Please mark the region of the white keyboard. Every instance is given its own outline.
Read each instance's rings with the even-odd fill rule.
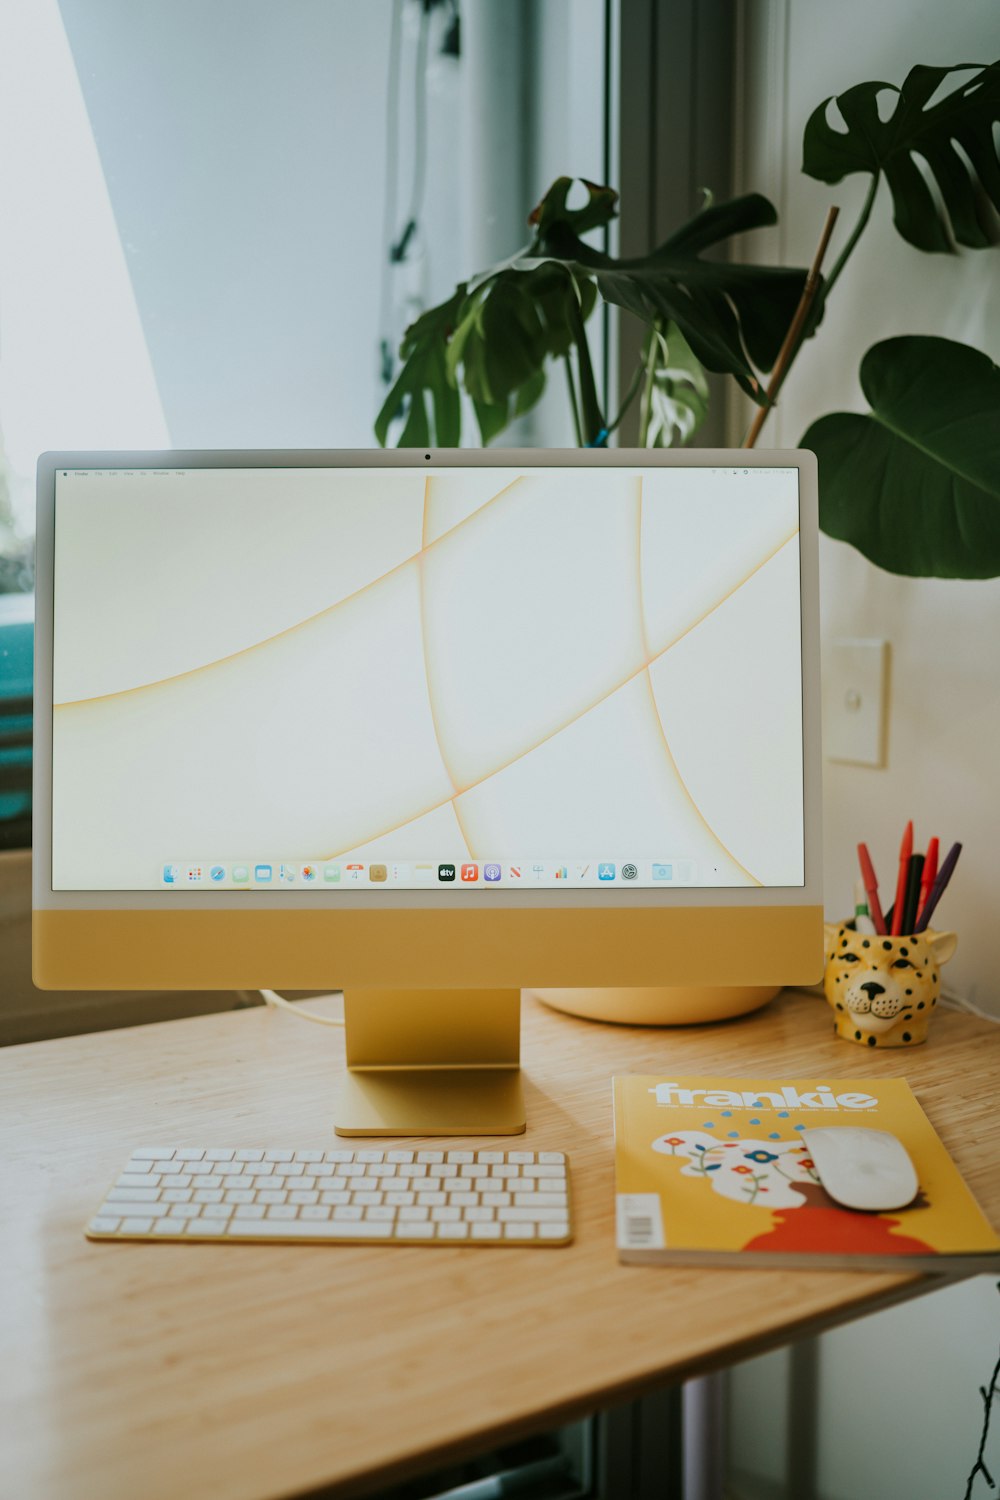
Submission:
[[[453,1244],[534,1246],[567,1244],[571,1238],[568,1162],[563,1152],[424,1149],[297,1149],[148,1147],[136,1148],[84,1233],[93,1240],[236,1241],[267,1242]]]

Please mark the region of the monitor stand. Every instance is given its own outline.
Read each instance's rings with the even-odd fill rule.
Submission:
[[[520,1067],[520,990],[418,990],[348,989],[344,991],[347,1073],[336,1111],[335,1132],[342,1136],[427,1136],[514,1135],[526,1130]]]

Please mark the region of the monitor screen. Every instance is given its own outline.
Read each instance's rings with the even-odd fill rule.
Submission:
[[[427,462],[422,454],[402,466],[361,460],[322,464],[168,461],[138,467],[109,455],[55,470],[51,626],[51,890],[256,899],[280,891],[324,903],[580,901],[612,905],[679,891],[802,890],[805,880],[801,475],[797,462],[739,463],[740,454],[696,455],[688,463],[547,461]]]

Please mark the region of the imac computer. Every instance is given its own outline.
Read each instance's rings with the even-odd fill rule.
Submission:
[[[343,1134],[514,1133],[525,1128],[519,1069],[520,992],[814,983],[822,971],[818,709],[817,503],[814,457],[803,452],[457,451],[54,453],[39,460],[35,750],[34,975],[39,987],[123,989],[343,989],[349,1081],[335,1123]]]

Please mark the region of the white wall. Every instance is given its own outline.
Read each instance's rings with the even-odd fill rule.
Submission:
[[[850,910],[858,840],[868,841],[885,893],[894,886],[896,856],[904,823],[913,817],[920,848],[936,833],[944,850],[959,839],[964,852],[935,924],[959,932],[959,949],[945,976],[949,989],[1000,1015],[994,913],[1000,881],[1000,690],[1000,581],[912,580],[880,571],[848,545],[823,538],[821,558],[822,633],[825,649],[835,636],[888,638],[892,657],[887,767],[874,769],[827,762],[825,766],[825,885],[828,916],[839,917]],[[900,83],[912,64],[992,60],[998,49],[997,7],[983,0],[956,7],[928,7],[909,0],[841,0],[835,7],[816,0],[756,0],[745,8],[747,65],[741,187],[762,190],[779,208],[780,228],[746,240],[746,254],[809,265],[830,202],[840,204],[841,216],[828,265],[852,229],[870,179],[859,175],[831,188],[800,173],[802,132],[811,110],[827,96],[870,78]],[[867,409],[856,377],[861,356],[877,340],[903,333],[932,333],[966,342],[1000,359],[1000,250],[929,256],[909,247],[892,228],[890,196],[883,183],[870,225],[833,295],[820,333],[802,351],[761,442],[794,447],[814,418],[831,411]]]
[[[881,770],[829,763],[824,766],[825,882],[828,915],[849,910],[858,839],[868,840],[885,889],[893,885],[897,841],[909,817],[922,844],[936,832],[946,848],[956,838],[965,845],[954,881],[939,910],[940,924],[959,931],[959,951],[945,975],[951,989],[1000,1015],[995,909],[1000,875],[1000,582],[910,580],[879,571],[847,545],[823,538],[821,553],[823,647],[835,636],[888,638],[893,652],[887,767]],[[1000,1298],[984,1277],[823,1337],[819,1357],[819,1487],[823,1500],[874,1500],[897,1495],[924,1500],[962,1494],[978,1440],[982,1410],[976,1388],[988,1378],[1000,1334]],[[993,60],[998,51],[997,11],[987,0],[936,8],[906,0],[838,0],[754,0],[742,10],[746,33],[740,188],[766,192],[779,208],[780,228],[746,242],[747,255],[808,265],[831,201],[842,207],[834,255],[855,221],[869,179],[858,177],[830,189],[800,172],[802,132],[810,111],[826,96],[873,78],[900,83],[911,65]],[[822,330],[798,360],[762,442],[794,447],[813,418],[833,410],[865,410],[856,372],[864,351],[879,339],[902,333],[933,333],[964,341],[1000,358],[1000,250],[931,257],[910,248],[896,234],[884,184],[870,226],[832,298]],[[783,1495],[783,1416],[774,1404],[788,1356],[778,1355],[740,1367],[732,1378],[732,1465],[743,1475],[743,1493]],[[1000,1434],[991,1445],[992,1470],[1000,1469]]]

